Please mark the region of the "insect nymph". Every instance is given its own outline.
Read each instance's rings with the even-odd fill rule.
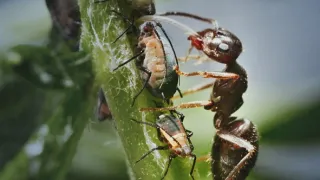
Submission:
[[[196,160],[196,155],[192,153],[194,148],[190,139],[193,134],[191,131],[185,129],[183,124],[184,116],[176,111],[171,111],[171,114],[162,114],[157,118],[156,123],[144,122],[133,119],[132,120],[138,123],[143,124],[157,128],[159,140],[166,144],[165,146],[159,146],[152,149],[141,157],[136,163],[137,163],[143,159],[151,153],[156,150],[170,150],[169,160],[167,166],[161,179],[164,179],[166,175],[171,164],[172,159],[178,156],[181,157],[192,157],[193,161],[190,173],[190,176],[194,179],[193,175],[193,171],[195,166]],[[178,117],[174,116],[177,115]]]
[[[171,42],[161,25],[161,24],[149,21],[141,25],[140,35],[138,40],[138,44],[136,49],[137,53],[133,57],[119,65],[115,70],[134,60],[138,69],[141,70],[141,76],[144,81],[143,88],[134,96],[132,106],[136,99],[141,93],[145,88],[149,89],[153,96],[161,98],[169,102],[170,98],[174,95],[177,90],[180,91],[177,87],[179,79],[178,75],[173,69],[174,66],[178,65],[176,55]],[[161,35],[160,35],[159,27],[163,33],[165,38]]]

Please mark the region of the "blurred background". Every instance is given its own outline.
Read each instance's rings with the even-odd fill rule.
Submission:
[[[157,12],[174,11],[184,11],[216,19],[221,27],[228,29],[240,38],[245,49],[238,59],[239,63],[247,70],[249,83],[249,87],[244,96],[244,104],[234,115],[247,118],[257,125],[260,135],[260,149],[257,163],[248,179],[274,180],[315,180],[320,179],[319,167],[320,163],[320,113],[320,74],[318,74],[320,51],[320,47],[318,34],[320,30],[320,1],[316,0],[303,1],[299,0],[239,0],[235,1],[227,0],[220,1],[216,0],[158,0],[156,4]],[[45,139],[40,137],[51,138],[47,134],[47,125],[42,124],[52,116],[43,116],[51,110],[62,111],[62,107],[56,106],[63,95],[58,88],[54,91],[36,88],[14,71],[6,69],[6,64],[1,63],[0,84],[0,179],[4,180],[20,168],[28,167],[31,172],[43,167],[38,161],[33,161],[28,165],[23,164],[24,159],[35,157],[44,152],[53,153],[40,148]],[[120,143],[111,122],[98,123],[95,119],[90,119],[90,124],[82,123],[86,127],[83,134],[78,134],[80,140],[78,144],[70,144],[69,148],[76,153],[70,169],[65,169],[68,173],[67,179],[128,179],[126,166]],[[50,15],[44,1],[38,0],[0,0],[0,53],[6,57],[15,60],[15,54],[10,53],[10,48],[17,45],[26,44],[42,45],[49,42],[48,35],[51,29]],[[195,146],[195,152],[198,156],[207,155],[211,151],[212,138],[215,132],[212,122],[213,116],[212,112],[199,108],[181,111],[186,115],[185,123],[186,129],[191,129],[194,133],[192,140]],[[184,56],[189,48],[189,43],[186,36],[178,29],[167,24],[163,24],[173,42],[176,51],[179,56]],[[188,72],[197,70],[218,71],[224,69],[223,65],[213,62],[206,62],[196,66],[194,60],[181,65],[181,69]],[[194,77],[181,78],[181,85],[180,89],[184,90],[194,86],[201,82],[209,82],[213,80]],[[211,90],[206,90],[176,101],[178,103],[199,100],[208,100]],[[201,30],[211,25],[177,16],[175,19],[187,24],[197,30]],[[201,162],[197,164],[203,179],[208,179],[209,167],[207,163]],[[61,134],[62,143],[69,132],[67,125]],[[55,164],[48,161],[46,167],[54,170]],[[68,157],[61,152],[57,157]],[[19,175],[15,179],[22,179]],[[34,177],[45,177],[40,175]]]

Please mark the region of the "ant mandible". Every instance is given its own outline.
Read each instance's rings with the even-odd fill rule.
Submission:
[[[225,77],[225,75],[236,74],[238,78],[228,79],[217,79],[214,83],[209,101],[198,101],[187,103],[183,103],[177,106],[162,108],[141,108],[140,111],[155,111],[172,110],[178,108],[191,108],[204,106],[205,110],[210,110],[216,112],[214,119],[214,125],[217,130],[211,154],[213,160],[211,166],[214,175],[214,179],[236,179],[238,180],[245,179],[255,164],[257,158],[258,146],[258,133],[255,125],[250,121],[246,119],[238,119],[230,115],[241,107],[243,103],[242,95],[247,89],[247,73],[236,61],[237,57],[242,53],[242,44],[238,37],[229,31],[222,28],[216,28],[214,29],[208,29],[195,33],[191,29],[192,34],[188,38],[191,42],[192,47],[195,47],[205,53],[211,59],[218,62],[226,64],[226,69],[220,73],[221,77]],[[213,20],[187,13],[179,12],[169,12],[160,15],[177,15],[190,17],[207,22],[214,22]],[[185,73],[180,71],[178,67],[174,67],[179,75],[190,76],[200,75],[206,78],[213,77],[207,72],[197,72]],[[157,16],[146,16],[145,19],[166,19],[165,21],[177,24],[178,22],[165,17]],[[187,90],[184,94],[190,94],[209,87],[207,84],[198,88]]]

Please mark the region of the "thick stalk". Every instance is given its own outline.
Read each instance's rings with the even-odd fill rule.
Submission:
[[[123,19],[110,11],[115,10],[129,17],[133,7],[131,3],[136,3],[135,1],[117,0],[111,0],[104,3],[95,3],[91,0],[79,0],[82,23],[81,45],[84,50],[92,54],[94,70],[96,75],[96,83],[101,84],[106,96],[107,101],[113,117],[116,122],[117,129],[125,151],[128,161],[128,165],[132,173],[132,178],[141,179],[161,179],[168,160],[169,151],[165,150],[160,152],[156,151],[137,164],[134,163],[145,153],[156,146],[165,145],[158,140],[156,129],[137,124],[129,119],[133,118],[142,121],[155,122],[156,117],[160,113],[140,113],[137,108],[144,107],[155,107],[153,100],[157,100],[146,90],[138,97],[133,107],[131,107],[132,100],[134,96],[142,87],[142,81],[140,77],[140,73],[135,66],[134,62],[129,63],[123,67],[116,71],[112,71],[117,65],[133,56],[134,44],[136,44],[137,35],[133,34],[127,35],[119,39],[116,43],[112,44],[119,34],[125,30],[128,25],[124,23]],[[191,159],[186,158],[184,159],[177,157],[173,161],[168,173],[166,179],[191,179],[189,172],[192,164]],[[196,172],[194,174],[197,179]]]

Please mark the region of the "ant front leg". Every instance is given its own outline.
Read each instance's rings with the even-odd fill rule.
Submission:
[[[178,66],[174,66],[174,69],[178,75],[183,76],[203,76],[205,78],[209,78],[226,79],[232,79],[236,80],[239,79],[239,75],[233,73],[221,72],[208,72],[202,71],[187,73],[180,71]]]
[[[237,179],[245,179],[248,175],[251,170],[254,166],[257,158],[258,147],[258,134],[255,126],[249,120],[243,119],[235,120],[224,126],[219,130],[217,132],[212,152],[213,157],[212,168],[217,179],[223,179],[228,180]],[[225,168],[226,166],[220,164],[224,164],[228,162],[228,167],[234,167],[231,171]],[[227,162],[223,159],[229,159]]]

